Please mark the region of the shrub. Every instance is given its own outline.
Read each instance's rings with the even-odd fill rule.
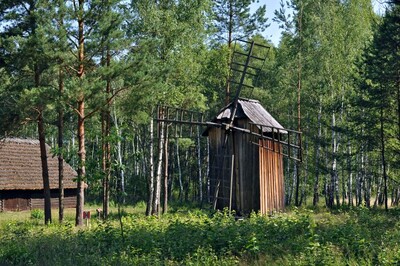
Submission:
[[[33,209],[31,212],[31,219],[40,220],[44,219],[44,211],[40,209]]]

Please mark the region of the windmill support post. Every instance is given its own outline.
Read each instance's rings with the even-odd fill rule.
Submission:
[[[229,204],[229,213],[231,213],[232,209],[232,204],[233,190],[233,186],[234,170],[234,162],[235,156],[236,155],[232,154],[231,168],[230,181],[230,187]]]

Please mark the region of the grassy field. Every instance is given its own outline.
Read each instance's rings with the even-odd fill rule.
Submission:
[[[63,225],[56,222],[49,226],[43,225],[42,219],[32,218],[31,212],[9,213],[0,213],[0,265],[398,265],[400,261],[400,210],[392,209],[388,212],[363,208],[329,211],[325,210],[295,209],[265,217],[255,214],[243,220],[238,220],[224,212],[212,213],[208,211],[183,206],[172,208],[170,213],[160,217],[144,217],[144,203],[137,206],[123,208],[121,221],[115,208],[106,222],[96,218],[91,219],[89,227],[75,228],[73,221],[74,215],[73,210],[68,210]],[[53,220],[57,219],[57,213],[54,209]],[[93,210],[97,208],[89,206],[84,209]]]

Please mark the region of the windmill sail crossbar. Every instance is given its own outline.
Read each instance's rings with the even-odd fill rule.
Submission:
[[[248,57],[258,60],[263,61],[266,59],[264,58],[259,58],[261,57],[254,56],[244,53],[236,51],[234,52],[234,56],[235,54]]]
[[[243,67],[246,65],[241,63],[236,62],[232,62],[232,65],[235,65]],[[253,69],[258,71],[262,69],[252,66],[247,66],[248,68]]]
[[[244,71],[242,70],[237,69],[233,68],[230,69],[233,71],[235,71],[240,73],[244,73]],[[257,75],[256,73],[246,72],[246,74],[254,76],[258,76]]]
[[[265,48],[270,49],[270,46],[257,43],[254,43],[255,46],[257,46]],[[237,39],[237,41],[243,42],[249,44],[250,44],[253,42],[241,39]]]

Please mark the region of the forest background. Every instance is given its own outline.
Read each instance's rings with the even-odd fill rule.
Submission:
[[[329,208],[344,206],[388,207],[399,204],[400,84],[399,47],[400,39],[399,4],[395,1],[387,4],[385,12],[381,17],[374,13],[371,0],[338,1],[298,0],[282,2],[273,19],[265,16],[265,6],[261,5],[255,12],[250,13],[251,0],[179,1],[131,1],[105,0],[43,1],[28,0],[24,1],[1,1],[0,6],[0,102],[0,132],[3,137],[30,137],[51,145],[55,156],[70,163],[77,171],[78,202],[76,212],[76,224],[81,226],[84,200],[103,205],[104,219],[108,214],[109,204],[147,202],[146,214],[157,214],[168,211],[167,201],[207,204],[207,141],[200,136],[202,128],[187,128],[181,136],[170,137],[168,144],[170,171],[163,171],[162,159],[154,152],[160,149],[154,119],[159,104],[204,112],[209,119],[235,95],[227,89],[226,83],[229,72],[229,59],[236,39],[252,40],[270,46],[265,63],[259,76],[250,81],[256,88],[242,91],[241,97],[257,99],[285,127],[302,131],[303,159],[302,165],[285,160],[285,205],[325,205]],[[271,20],[278,21],[283,29],[280,44],[276,47],[262,35]],[[51,210],[46,210],[46,222],[51,222]],[[59,221],[63,221],[63,206],[60,204]]]

